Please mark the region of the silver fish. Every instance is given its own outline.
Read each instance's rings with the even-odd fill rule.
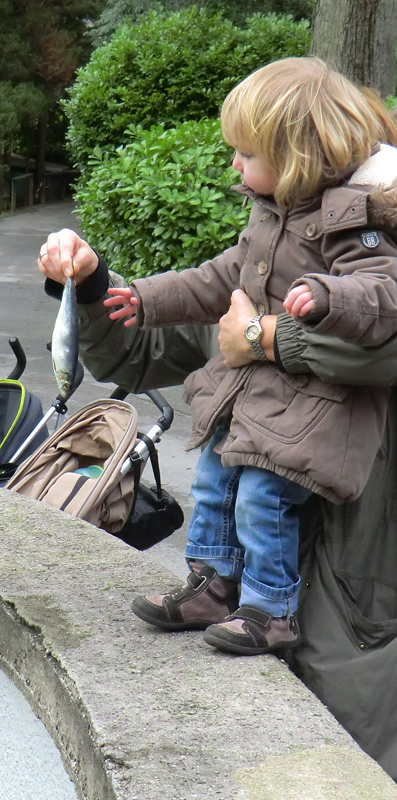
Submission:
[[[73,391],[73,385],[76,373],[79,346],[78,335],[76,288],[73,278],[69,277],[65,283],[60,306],[53,330],[51,351],[53,368],[59,390],[59,395],[64,401],[68,400]]]

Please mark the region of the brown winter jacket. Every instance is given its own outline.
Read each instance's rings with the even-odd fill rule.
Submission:
[[[254,195],[250,190],[244,190],[254,201],[248,226],[236,246],[198,268],[178,273],[173,271],[133,282],[132,286],[141,300],[136,323],[148,327],[187,322],[214,323],[229,309],[231,292],[238,287],[242,288],[260,311],[276,315],[283,310],[282,301],[291,285],[304,279],[311,287],[315,300],[314,310],[304,321],[314,332],[331,334],[370,347],[386,342],[397,329],[397,246],[392,234],[383,223],[383,209],[394,202],[379,191],[375,168],[363,185],[348,183],[326,189],[322,196],[298,204],[289,212],[279,209],[271,199]],[[203,368],[192,373],[185,382],[186,396],[192,407],[194,428],[189,446],[196,447],[205,442],[221,422],[230,425],[230,431],[218,448],[225,466],[247,464],[272,470],[335,502],[356,499],[363,490],[382,438],[389,391],[384,389],[329,384],[310,374],[294,375],[280,372],[272,363],[258,362],[239,368],[228,368],[218,354]],[[372,166],[381,158],[390,160],[389,179],[397,174],[394,148],[387,147],[369,159]],[[374,232],[369,211],[377,218],[378,229]]]

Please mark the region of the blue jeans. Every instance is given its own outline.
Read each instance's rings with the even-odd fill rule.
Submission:
[[[251,605],[277,617],[293,615],[296,611],[300,581],[298,571],[299,520],[297,507],[308,499],[312,492],[268,470],[247,466],[226,468],[221,465],[221,458],[213,449],[226,434],[226,428],[219,428],[211,439],[199,458],[192,490],[195,503],[188,533],[186,561],[195,560],[214,567],[221,576],[241,583],[241,594],[240,605]]]

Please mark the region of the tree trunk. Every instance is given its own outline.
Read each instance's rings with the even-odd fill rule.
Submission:
[[[5,177],[4,150],[3,145],[0,145],[0,214],[5,210],[5,206],[6,184]]]
[[[378,90],[383,98],[396,94],[397,72],[396,42],[397,36],[397,0],[317,0],[314,10],[312,25],[312,54],[319,56],[359,85],[364,85]]]
[[[40,203],[45,203],[45,174],[46,152],[48,118],[48,109],[45,109],[42,113],[38,121],[35,159],[34,180],[34,193],[36,201]]]

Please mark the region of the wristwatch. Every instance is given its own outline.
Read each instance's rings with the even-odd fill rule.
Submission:
[[[266,361],[268,360],[262,348],[261,343],[263,332],[260,321],[264,314],[258,314],[252,317],[244,331],[244,336],[249,343],[256,359]]]

